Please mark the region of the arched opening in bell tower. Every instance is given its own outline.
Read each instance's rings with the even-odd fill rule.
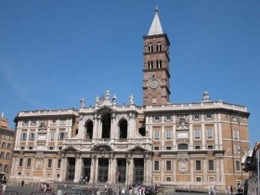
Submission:
[[[110,138],[111,126],[111,114],[109,113],[105,113],[102,117],[102,138]]]

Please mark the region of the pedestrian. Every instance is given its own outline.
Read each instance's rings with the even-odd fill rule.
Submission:
[[[233,194],[233,186],[231,184],[230,189],[230,194]]]
[[[21,186],[24,187],[24,180],[21,181]]]

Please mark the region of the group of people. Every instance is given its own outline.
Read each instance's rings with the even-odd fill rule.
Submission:
[[[84,178],[81,176],[79,180],[79,184],[81,185],[82,184],[86,184],[88,181],[88,176],[87,176]]]
[[[52,191],[52,189],[50,185],[48,183],[44,182],[40,184],[40,191]]]

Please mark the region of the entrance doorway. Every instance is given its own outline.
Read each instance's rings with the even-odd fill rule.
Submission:
[[[126,179],[126,159],[117,159],[117,170],[116,174],[117,178],[116,177],[117,181],[115,182],[121,183],[125,183]]]
[[[67,158],[67,173],[66,180],[71,181],[75,180],[74,179],[75,167],[75,158]]]
[[[108,159],[104,158],[99,158],[98,161],[98,182],[107,182],[108,178],[108,166],[109,162]]]
[[[134,184],[142,184],[144,180],[144,159],[134,159]]]

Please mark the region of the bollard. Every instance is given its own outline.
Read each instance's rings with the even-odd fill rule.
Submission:
[[[3,184],[2,187],[2,192],[4,193],[6,190],[6,184]]]

